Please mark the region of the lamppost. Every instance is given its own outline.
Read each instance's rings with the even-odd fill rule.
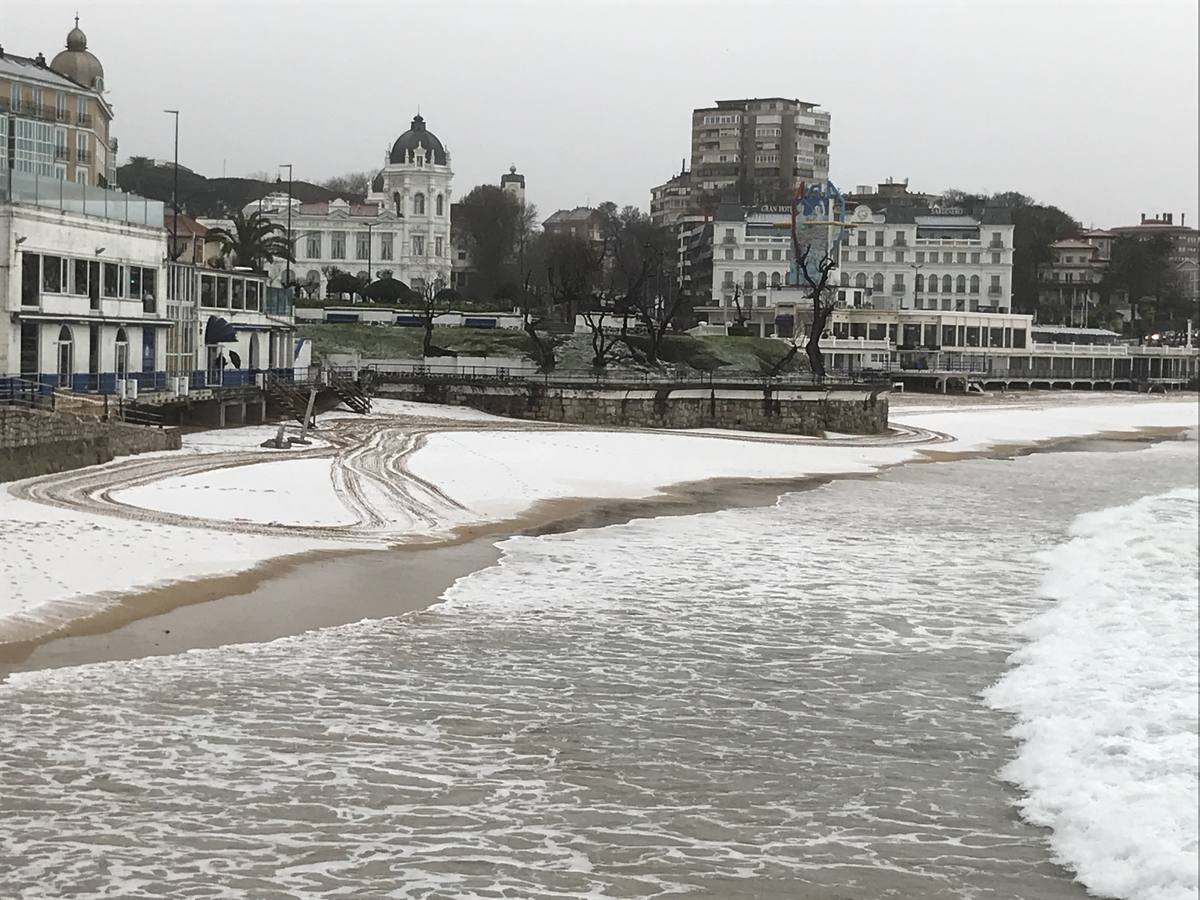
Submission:
[[[910,268],[914,269],[914,295],[913,293],[914,301],[914,308],[916,307],[917,291],[917,278],[920,271],[924,266],[924,264],[910,263]]]
[[[179,171],[178,160],[179,138],[179,110],[169,109],[163,112],[174,116],[174,166],[172,199],[173,217],[172,234],[171,255],[174,260],[180,256],[178,245],[178,217],[179,213],[178,200],[178,185]]]
[[[287,168],[289,172],[288,191],[287,228],[288,253],[286,261],[285,283],[289,292],[293,290],[292,283],[291,262],[294,255],[294,247],[292,241],[291,223],[293,199],[293,164],[280,164],[279,168]],[[281,178],[277,178],[277,184],[282,184]]]
[[[369,285],[372,277],[373,234],[373,229],[379,223],[367,223],[365,226],[368,232],[367,261],[367,279]]]

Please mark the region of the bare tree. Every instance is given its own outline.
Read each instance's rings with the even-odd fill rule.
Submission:
[[[623,347],[628,347],[629,329],[629,311],[614,312],[605,308],[585,310],[582,314],[585,322],[589,327],[593,352],[592,367],[599,369],[605,368],[608,363],[618,358],[618,351]],[[613,324],[605,325],[606,317],[612,323],[620,323],[615,329]]]
[[[541,288],[533,282],[533,271],[527,271],[523,280],[520,305],[522,317],[522,328],[529,337],[534,349],[535,358],[540,372],[549,372],[556,366],[556,359],[553,340],[547,335],[543,337],[539,330],[546,318],[546,303]]]
[[[424,286],[420,292],[419,308],[424,330],[422,350],[424,357],[452,355],[446,351],[433,345],[433,337],[434,321],[439,314],[449,308],[450,303],[455,293],[445,288],[443,280],[439,277],[431,283]]]
[[[825,251],[816,262],[810,262],[813,248],[812,243],[802,243],[797,231],[793,228],[793,241],[798,271],[804,279],[812,305],[812,316],[805,351],[810,363],[814,381],[823,381],[826,372],[820,345],[821,336],[835,307],[836,292],[828,289],[831,272],[835,266],[835,260]]]

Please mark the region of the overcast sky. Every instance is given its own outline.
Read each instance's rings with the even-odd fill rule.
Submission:
[[[1198,226],[1197,0],[840,0],[597,2],[566,0],[523,2],[210,0],[201,4],[164,0],[14,0],[0,13],[0,41],[11,53],[52,55],[62,47],[77,7],[92,50],[103,63],[123,161],[132,155],[172,157],[170,107],[182,110],[180,162],[202,173],[240,175],[293,162],[298,180],[381,166],[385,151],[418,109],[451,152],[457,196],[517,165],[543,217],[555,209],[606,200],[648,207],[650,188],[676,172],[689,151],[690,110],[722,98],[783,95],[818,103],[832,114],[831,178],[842,188],[905,176],[913,189],[1019,190],[1098,226],[1136,222],[1139,212],[1184,212]]]

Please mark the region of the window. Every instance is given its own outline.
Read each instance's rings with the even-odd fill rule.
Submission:
[[[964,252],[959,252],[957,255],[957,263],[960,265],[965,265],[967,260],[967,254]]]
[[[744,275],[743,280],[743,286],[746,291],[753,290],[754,286],[754,276],[752,272],[747,271]]]
[[[924,277],[922,274],[918,273],[915,278],[915,292],[919,294],[924,292]]]
[[[760,248],[758,251],[758,260],[765,261],[768,257],[768,251],[764,248]]]
[[[336,231],[331,233],[331,258],[336,259],[346,259],[346,233],[341,231]]]
[[[850,276],[848,272],[842,271],[840,274],[840,285],[847,288],[850,284]]]
[[[915,255],[917,263],[925,263],[925,251],[917,251]]]
[[[989,295],[998,296],[1001,292],[1000,275],[996,274],[990,276],[990,282],[988,291]]]
[[[13,112],[18,112],[21,108],[21,95],[20,84],[14,80],[10,85],[10,107]]]
[[[857,246],[861,247],[865,247],[867,244],[867,235],[865,231],[859,231],[857,234]]]
[[[370,256],[370,232],[363,234],[356,234],[356,242],[355,259],[360,260],[367,260]]]
[[[306,256],[310,259],[320,259],[322,251],[322,234],[315,232],[308,234],[306,240]]]
[[[991,262],[993,265],[997,265],[1001,264],[1001,253],[997,252],[993,252],[991,255]]]
[[[990,246],[995,247],[1004,247],[1003,241],[1001,236],[1001,232],[992,232]]]
[[[878,293],[882,293],[884,289],[884,275],[881,273],[874,273],[872,280],[872,291]]]
[[[66,107],[66,94],[57,91],[55,108],[56,118],[59,121],[65,121],[67,116]]]
[[[953,284],[951,276],[947,274],[942,277],[942,293],[951,293]]]
[[[436,198],[436,215],[441,218],[444,214],[444,198],[442,194],[438,194]]]
[[[26,305],[38,305],[40,297],[40,267],[41,259],[38,254],[23,252],[22,257],[22,283],[21,304]]]
[[[859,250],[856,254],[856,262],[865,262],[867,254],[865,250]]]
[[[980,279],[978,275],[972,275],[970,279],[970,285],[969,289],[971,294],[978,294],[980,290]]]
[[[231,304],[231,308],[237,310],[241,310],[245,309],[245,279],[237,278],[232,279]]]
[[[958,275],[956,279],[955,289],[957,293],[966,293],[966,279],[964,275]]]
[[[724,240],[727,242],[732,242],[734,239],[734,230],[731,228],[726,228],[724,231]]]
[[[383,260],[393,260],[393,245],[394,235],[391,233],[385,233],[381,235],[380,258]]]
[[[67,128],[57,128],[54,130],[55,156],[56,161],[63,161],[67,160],[69,155],[68,151]]]
[[[884,260],[884,251],[880,250],[876,250],[874,253],[874,261],[881,264]]]
[[[423,236],[417,235],[412,237],[412,254],[418,256],[425,256],[425,241]]]
[[[62,257],[46,255],[42,257],[42,291],[50,293],[65,293],[67,269],[66,262]]]
[[[425,215],[425,197],[423,193],[416,193],[413,198],[413,213],[416,215]]]
[[[905,279],[903,273],[895,273],[893,283],[893,293],[904,293],[905,287]]]
[[[75,183],[85,185],[89,183],[89,174],[86,168],[77,167],[75,173]]]
[[[103,296],[107,298],[118,298],[122,296],[121,291],[122,285],[121,272],[121,268],[118,264],[110,263],[103,263]]]
[[[225,277],[218,277],[216,280],[216,306],[219,308],[228,309],[230,304],[229,278]]]
[[[255,281],[247,280],[245,283],[245,308],[248,310],[258,310],[260,307],[260,284]]]
[[[867,288],[867,276],[863,273],[859,273],[855,275],[854,284],[856,288],[863,289]]]
[[[884,231],[874,231],[874,242],[875,246],[880,247],[884,246]]]
[[[895,262],[900,263],[905,262],[905,250],[895,250]]]
[[[733,260],[734,256],[734,250],[728,247],[724,249],[724,259],[729,260]]]
[[[971,264],[979,264],[980,262],[981,254],[978,252],[972,252],[971,255]]]
[[[215,307],[216,285],[215,287],[216,277],[211,275],[201,275],[200,280],[200,305],[203,307]]]
[[[88,139],[89,135],[83,131],[76,131],[76,163],[86,163],[90,162],[88,148]]]
[[[939,280],[937,275],[929,275],[927,283],[928,292],[933,293],[937,293],[939,289]]]
[[[751,249],[747,249],[745,252],[745,260],[754,260],[754,251]]]
[[[758,272],[758,289],[766,289],[768,282],[767,274],[764,272]]]
[[[774,287],[781,287],[781,275],[778,271],[771,274],[771,285]]]
[[[435,256],[439,257],[439,258],[443,256],[444,246],[443,238],[439,236],[435,238]]]
[[[734,285],[734,273],[730,270],[725,270],[723,278],[723,285],[731,287]]]

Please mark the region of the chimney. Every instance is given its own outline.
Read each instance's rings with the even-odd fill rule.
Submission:
[[[1140,214],[1140,224],[1145,224],[1146,220],[1146,216],[1144,212]]]
[[[1168,225],[1173,224],[1173,213],[1165,213],[1165,218]]]

